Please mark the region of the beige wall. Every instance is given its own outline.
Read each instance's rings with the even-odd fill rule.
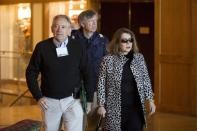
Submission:
[[[32,44],[33,48],[34,48],[37,43],[43,39],[43,24],[42,26],[43,22],[42,20],[43,18],[43,14],[42,12],[43,8],[42,3],[34,3],[32,6],[32,13],[33,11],[32,15],[33,13],[32,20],[32,40],[33,46]]]

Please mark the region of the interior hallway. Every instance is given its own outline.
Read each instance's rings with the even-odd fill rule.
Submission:
[[[154,41],[154,47],[149,50],[146,48],[142,48],[154,53],[154,87],[158,110],[160,106],[160,111],[179,112],[185,112],[188,114],[194,114],[196,117],[183,115],[164,113],[156,113],[150,121],[150,127],[144,131],[197,131],[197,52],[196,53],[197,45],[197,0],[154,0]],[[10,0],[1,0],[0,5],[2,5],[1,12],[4,11],[4,13],[0,13],[2,22],[5,28],[2,27],[1,34],[4,36],[0,39],[1,43],[1,50],[3,55],[0,66],[1,68],[0,73],[1,79],[9,78],[10,74],[13,74],[12,79],[17,76],[21,76],[17,79],[25,78],[16,73],[21,71],[24,75],[23,70],[26,58],[27,59],[26,55],[18,58],[21,54],[13,55],[24,48],[20,48],[23,43],[22,39],[29,38],[24,36],[20,29],[21,28],[18,24],[18,18],[15,11],[19,8],[14,3],[31,1],[29,6],[32,10],[32,19],[31,28],[32,46],[34,47],[37,41],[49,36],[50,18],[54,15],[59,4],[51,3],[55,0],[46,0],[48,1],[38,0],[34,1],[30,0],[22,0],[18,1]],[[13,124],[21,120],[26,119],[41,120],[41,115],[38,106],[25,106],[1,107],[5,105],[10,105],[15,98],[12,98],[19,94],[14,91],[23,91],[25,90],[12,86],[12,90],[6,91],[3,88],[5,87],[0,79],[0,92],[9,94],[11,96],[2,97],[0,94],[0,128]],[[112,28],[117,28],[118,20],[120,20],[120,25],[131,26],[128,20],[122,20],[125,19],[129,19],[128,14],[128,9],[135,6],[128,4],[132,0],[123,0],[117,3],[118,0],[110,0],[111,2],[107,2],[108,0],[101,0],[101,5],[116,4],[117,6],[109,6],[115,8],[115,11],[120,10],[118,13],[113,12],[107,15],[106,21],[109,22],[110,28],[102,28],[113,32]],[[100,0],[89,0],[92,4],[93,8],[97,9],[99,7],[99,12],[106,14],[109,12],[109,7],[106,7],[107,11],[103,11],[105,6],[98,6],[95,2]],[[6,28],[9,27],[13,27],[17,23],[17,29],[19,28],[19,37],[13,38],[19,41],[18,43],[12,41],[13,37],[12,33],[18,31],[13,28]],[[25,97],[19,104],[27,104],[34,103],[27,93]],[[150,17],[145,20],[146,24],[140,24],[136,26],[143,27],[138,29],[152,29],[146,25]],[[145,36],[142,40],[149,35],[147,33],[150,30],[142,32],[141,36]],[[151,42],[145,41],[145,46],[149,46]],[[117,19],[117,15],[119,13],[121,19]],[[153,1],[153,0],[138,0],[141,1]],[[145,18],[144,14],[139,16]],[[87,131],[94,131],[92,128]],[[132,17],[131,21],[136,20]],[[116,20],[116,22],[110,22],[114,20]],[[14,54],[9,54],[14,51]],[[120,13],[125,11],[127,13]],[[16,82],[20,85],[22,83]],[[113,14],[115,15],[113,20]],[[115,26],[111,27],[115,23]],[[102,31],[104,35],[106,33]],[[110,18],[111,21],[107,20]]]
[[[197,117],[180,115],[176,114],[162,113],[156,113],[149,121],[149,127],[144,131],[197,131]],[[38,120],[41,121],[41,114],[38,106],[34,105],[35,106],[23,106],[5,107],[0,107],[0,128],[3,127],[5,127],[15,123],[21,120],[28,119]],[[94,131],[93,129],[89,129],[88,131]]]

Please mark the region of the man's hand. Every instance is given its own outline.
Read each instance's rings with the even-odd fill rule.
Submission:
[[[106,112],[106,108],[105,110],[104,106],[100,106],[98,109],[97,113],[103,117],[105,117]]]
[[[92,108],[92,103],[90,102],[87,103],[87,108],[86,112],[87,114],[90,113],[90,112]]]
[[[47,101],[45,97],[43,97],[39,99],[38,104],[43,110],[47,110],[48,108]]]

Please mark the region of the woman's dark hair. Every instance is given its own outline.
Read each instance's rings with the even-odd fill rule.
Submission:
[[[139,50],[135,36],[135,35],[132,31],[127,28],[119,28],[114,34],[111,41],[110,42],[108,48],[108,52],[112,54],[118,54],[120,53],[120,49],[121,37],[123,33],[125,33],[130,34],[130,35],[133,40],[132,52],[133,51],[135,53],[139,52]]]

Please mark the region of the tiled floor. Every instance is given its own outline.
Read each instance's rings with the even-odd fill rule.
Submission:
[[[149,127],[144,131],[197,131],[197,117],[191,116],[180,115],[176,114],[164,113],[156,113],[149,121]],[[21,120],[26,119],[40,120],[41,122],[41,114],[39,109],[38,106],[34,105],[36,106],[23,106],[5,107],[1,107],[0,110],[0,126],[2,127],[10,125],[15,123]],[[89,131],[94,131],[93,127],[92,129],[87,130]]]

